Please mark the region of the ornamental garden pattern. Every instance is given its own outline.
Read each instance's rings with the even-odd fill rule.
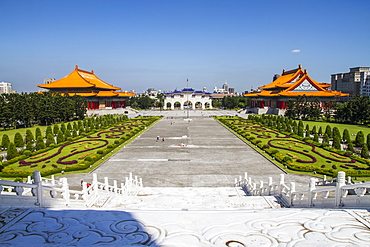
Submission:
[[[161,118],[159,117],[137,117],[123,122],[105,130],[95,132],[90,132],[83,136],[78,136],[72,141],[63,142],[56,146],[52,145],[45,149],[34,152],[31,156],[23,155],[3,163],[4,167],[0,173],[0,177],[25,177],[29,175],[34,171],[38,170],[44,176],[72,171],[84,170],[93,166],[98,161],[104,159],[104,156],[112,152],[117,147],[124,144],[137,134]]]
[[[348,155],[348,152],[335,149],[327,146],[323,148],[312,144],[309,138],[301,138],[295,134],[289,136],[287,132],[274,130],[261,125],[258,121],[249,120],[238,117],[215,117],[222,123],[241,138],[257,146],[259,150],[266,152],[271,158],[279,162],[284,168],[288,168],[295,171],[308,172],[312,172],[331,176],[335,177],[339,171],[345,171],[347,175],[358,177],[370,177],[369,161],[356,155]]]

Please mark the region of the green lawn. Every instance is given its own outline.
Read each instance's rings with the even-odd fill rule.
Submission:
[[[332,129],[337,126],[342,136],[344,129],[347,129],[349,132],[353,141],[358,131],[362,131],[364,133],[365,137],[370,133],[370,128],[364,126],[358,125],[342,124],[336,123],[318,122],[314,121],[303,121],[305,128],[307,123],[308,124],[310,128],[310,131],[315,125],[317,129],[317,132],[321,126],[324,134],[325,130],[325,129],[328,124],[331,128]]]

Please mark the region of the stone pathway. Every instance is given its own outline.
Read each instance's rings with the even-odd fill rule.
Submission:
[[[107,177],[112,180],[123,181],[129,172],[142,178],[145,187],[226,187],[233,186],[234,180],[246,172],[256,181],[262,180],[267,182],[268,177],[272,177],[274,181],[278,181],[280,174],[284,172],[253,149],[212,118],[204,115],[220,113],[216,111],[192,112],[192,121],[188,122],[182,117],[183,111],[166,111],[166,116],[122,149],[108,159],[95,170],[99,178]],[[295,182],[297,189],[306,189],[309,180],[308,176],[286,174],[286,183]],[[91,181],[92,174],[66,175],[71,186],[77,190],[80,186],[80,180]],[[158,114],[158,112],[149,112],[142,115]],[[156,141],[158,135],[160,140]]]

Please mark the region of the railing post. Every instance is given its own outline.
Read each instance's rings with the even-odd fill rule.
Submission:
[[[37,200],[35,204],[38,206],[42,207],[44,206],[43,195],[43,191],[41,179],[40,172],[38,171],[34,171],[33,173],[34,183],[37,187],[36,190],[36,194]]]
[[[104,177],[105,190],[108,192],[109,192],[109,188],[108,177]]]
[[[83,194],[82,197],[86,204],[87,206],[88,195],[87,188],[87,184],[88,183],[84,182],[82,184],[82,190]]]
[[[270,194],[271,196],[271,187],[273,183],[273,181],[272,177],[269,177],[268,180],[268,192],[267,190],[269,196]]]
[[[66,203],[66,206],[69,206],[70,202],[70,198],[69,187],[68,183],[67,178],[62,178],[62,189],[64,190],[63,195],[64,198]]]
[[[114,192],[116,195],[118,191],[117,182],[116,180],[113,181]]]
[[[93,175],[93,179],[92,183],[95,184],[99,183],[98,182],[97,175],[95,172]]]
[[[246,171],[244,174],[244,183],[247,184],[248,182],[248,175]]]
[[[54,185],[55,185],[55,176],[53,175],[51,175],[51,184]]]
[[[308,195],[308,200],[307,205],[308,207],[312,207],[313,194],[312,191],[315,190],[315,186],[316,180],[315,178],[310,178],[309,190]]]
[[[125,193],[125,188],[124,183],[121,183],[121,188],[122,194],[124,197]]]
[[[278,194],[281,195],[282,193],[282,186],[283,186],[285,182],[284,179],[285,179],[284,174],[280,174],[279,187],[279,189]]]
[[[294,196],[294,192],[296,191],[295,187],[295,183],[293,182],[291,182],[290,195],[289,194],[290,202],[290,206],[294,205],[293,204]]]
[[[31,176],[28,176],[27,179],[27,183],[29,184],[33,183],[32,182]]]
[[[262,195],[262,194],[264,183],[261,179],[260,181],[260,195]]]
[[[345,172],[341,171],[339,172],[338,173],[337,182],[335,192],[335,207],[337,207],[337,208],[341,206],[342,192],[342,188],[345,184]]]

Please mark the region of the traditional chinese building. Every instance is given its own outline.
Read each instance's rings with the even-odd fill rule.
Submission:
[[[180,91],[178,90],[174,90],[173,92],[167,93],[165,94],[164,103],[164,109],[165,109],[169,108],[173,110],[176,106],[177,107],[181,109],[187,108],[190,109],[195,109],[199,108],[200,109],[212,109],[212,100],[210,95],[211,94],[206,92],[200,91],[195,91],[194,89],[190,88],[185,88]]]
[[[323,102],[328,101],[334,101],[339,97],[347,96],[348,94],[340,93],[342,92],[328,90],[331,86],[330,84],[317,82],[309,76],[307,70],[303,70],[300,64],[297,69],[287,71],[283,70],[282,74],[269,84],[259,87],[259,91],[246,94],[244,96],[251,98],[251,108],[248,110],[255,113],[284,114],[287,105],[287,101],[299,97],[297,96],[318,97],[323,107]]]
[[[135,94],[131,92],[120,92],[121,88],[111,85],[98,78],[94,73],[94,69],[90,72],[79,69],[76,64],[75,70],[65,77],[61,79],[45,83],[46,84],[36,85],[41,88],[47,89],[53,92],[58,92],[63,94],[67,93],[69,96],[78,95],[85,97],[87,100],[88,105],[88,109],[107,109],[124,108],[126,105],[126,99],[131,96],[134,96]]]

